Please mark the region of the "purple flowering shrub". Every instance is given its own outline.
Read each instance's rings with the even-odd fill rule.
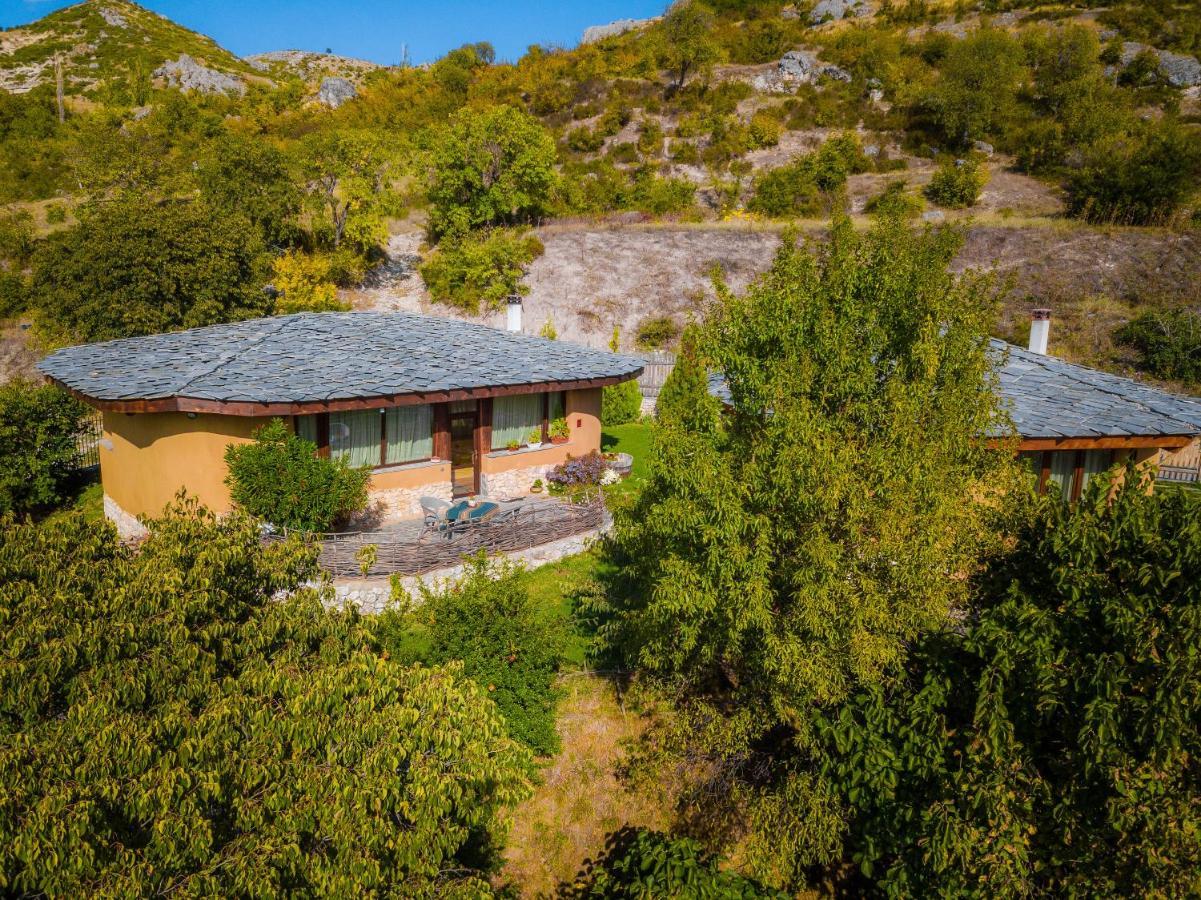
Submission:
[[[570,457],[562,464],[552,469],[547,478],[550,483],[564,488],[578,486],[599,484],[608,464],[599,452],[593,451],[581,457]]]

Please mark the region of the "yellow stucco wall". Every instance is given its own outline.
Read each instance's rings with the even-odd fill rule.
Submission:
[[[600,388],[566,392],[565,403],[565,414],[571,433],[568,443],[551,445],[537,451],[499,452],[485,456],[481,463],[481,472],[485,474],[496,474],[517,469],[562,464],[568,456],[578,457],[600,448],[601,434],[601,423],[600,419],[602,390]]]
[[[183,413],[149,413],[143,414],[103,413],[104,438],[111,443],[111,450],[103,443],[99,451],[104,492],[126,512],[135,516],[157,516],[182,487],[218,514],[228,512],[231,507],[228,488],[223,484],[227,471],[224,461],[225,448],[231,444],[250,442],[252,431],[268,420],[259,418],[198,414],[194,419]]]

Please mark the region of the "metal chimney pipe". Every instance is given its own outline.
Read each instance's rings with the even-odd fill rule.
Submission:
[[[1036,308],[1031,311],[1031,322],[1028,349],[1032,352],[1043,355],[1047,355],[1051,314],[1051,310],[1047,308]]]
[[[507,297],[507,313],[506,330],[510,332],[519,333],[522,331],[522,317],[523,307],[521,295],[514,294]]]

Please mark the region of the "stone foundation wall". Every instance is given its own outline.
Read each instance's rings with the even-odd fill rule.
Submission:
[[[440,481],[409,488],[395,488],[369,491],[369,504],[382,520],[391,521],[418,518],[423,514],[419,499],[424,496],[432,496],[449,502],[452,498],[452,484],[448,481]]]
[[[542,465],[510,470],[498,473],[481,473],[481,494],[493,500],[506,500],[519,498],[528,495],[533,482],[539,478],[545,482],[548,474],[556,466],[550,465]]]
[[[134,516],[126,511],[106,493],[103,497],[103,507],[105,516],[116,526],[119,536],[125,540],[139,539],[146,536],[147,530]]]

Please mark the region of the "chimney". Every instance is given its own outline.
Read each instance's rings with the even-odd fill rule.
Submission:
[[[522,299],[520,295],[516,294],[512,294],[507,299],[507,315],[506,330],[510,332],[519,333],[522,331]]]
[[[1031,321],[1028,350],[1043,355],[1047,354],[1051,314],[1051,310],[1047,308],[1036,308],[1031,311]]]

